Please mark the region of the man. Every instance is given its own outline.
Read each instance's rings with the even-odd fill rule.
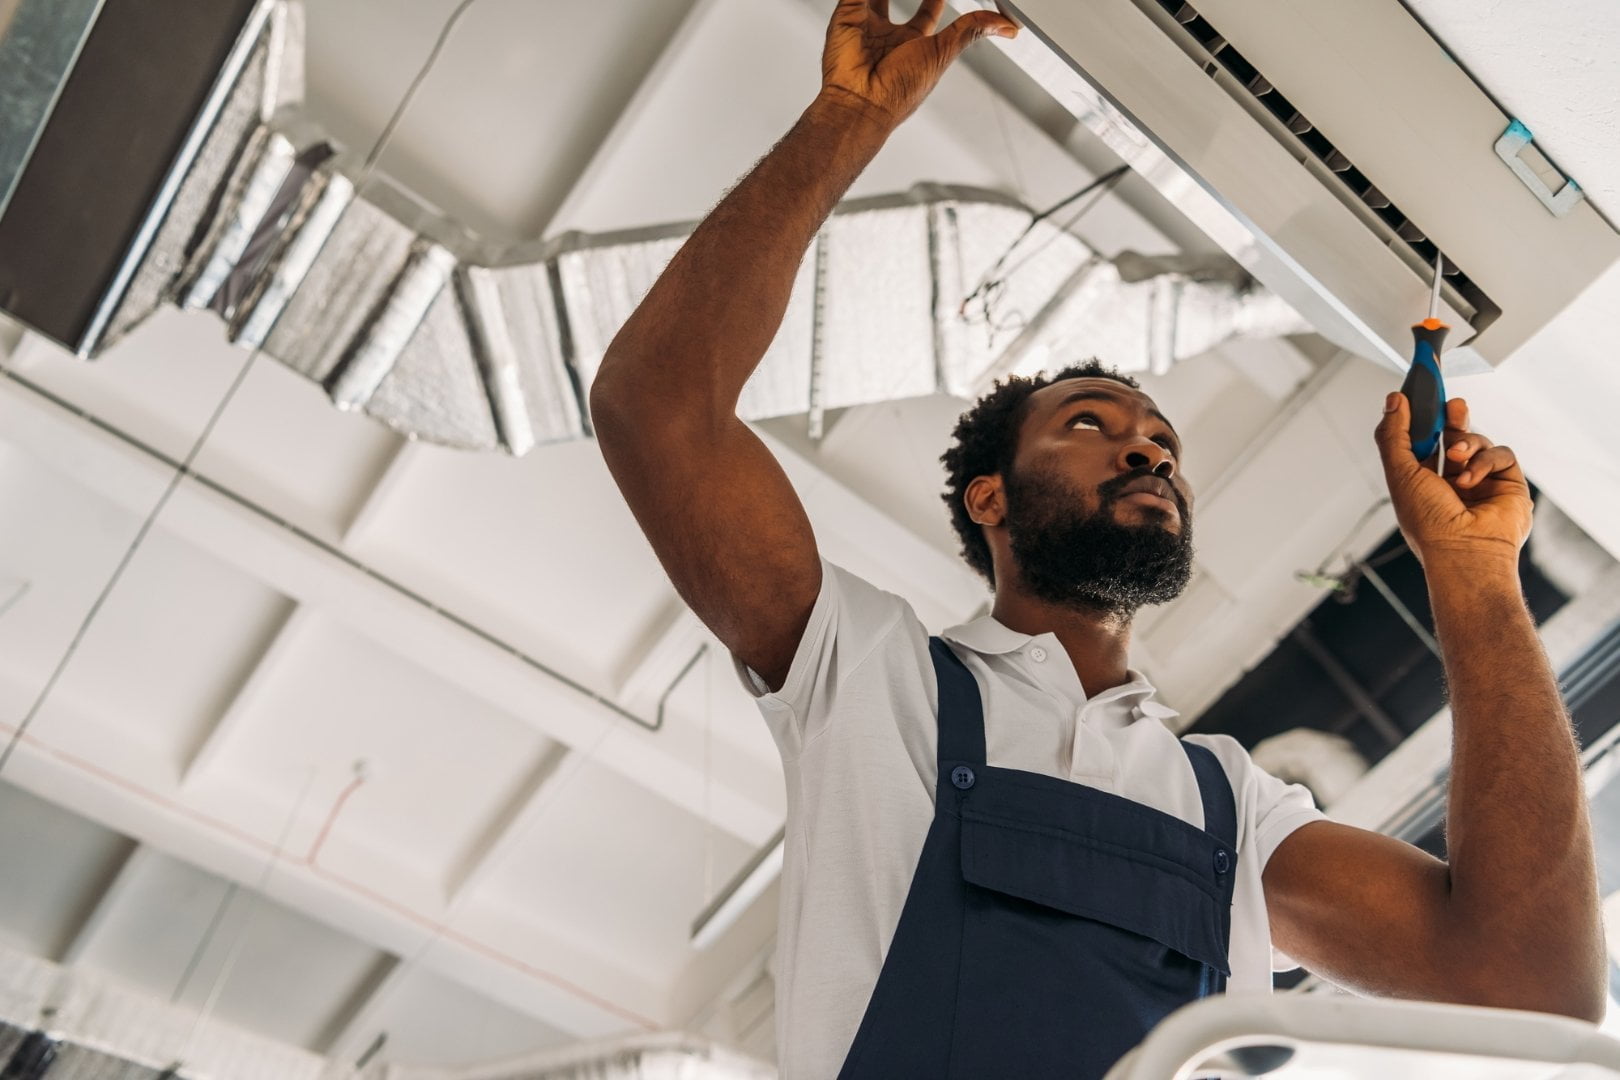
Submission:
[[[1512,452],[1469,430],[1466,403],[1449,403],[1445,478],[1412,456],[1407,401],[1395,394],[1375,433],[1402,531],[1426,568],[1456,729],[1446,864],[1391,838],[1325,821],[1304,792],[1263,774],[1230,737],[1174,738],[1145,678],[1126,666],[1132,614],[1178,595],[1191,571],[1193,503],[1177,434],[1135,382],[1092,363],[1037,380],[1010,379],[964,416],[946,460],[949,506],[968,560],[995,588],[993,614],[930,639],[907,604],[819,558],[810,522],[780,466],[734,412],[741,389],[778,329],[803,252],[850,184],[971,41],[1017,28],[993,12],[968,14],[935,33],[944,0],[926,0],[910,23],[891,22],[887,0],[842,0],[827,35],[823,89],[792,130],[694,233],[615,340],[591,394],[596,428],[606,461],[680,594],[733,654],[784,755],[789,811],[778,952],[778,1049],[784,1077],[1099,1077],[1171,1009],[1217,990],[1269,991],[1272,945],[1334,981],[1369,993],[1540,1010],[1598,1020],[1606,999],[1592,844],[1572,730],[1518,587],[1517,560],[1532,523],[1527,485]]]

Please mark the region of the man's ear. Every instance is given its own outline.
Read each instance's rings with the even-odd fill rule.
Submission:
[[[1001,475],[978,476],[969,483],[964,494],[964,502],[970,518],[980,525],[993,527],[1001,525],[1006,518],[1005,498]]]

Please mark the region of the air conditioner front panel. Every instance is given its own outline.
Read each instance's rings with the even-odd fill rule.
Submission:
[[[1208,60],[1159,0],[1022,0],[1000,4],[1031,31],[1009,45],[1014,59],[1220,244],[1339,343],[1404,371],[1410,358],[1410,324],[1427,311],[1429,282],[1411,246],[1374,226],[1328,167],[1260,121],[1228,71]],[[1495,155],[1493,145],[1509,121],[1396,0],[1363,0],[1353,5],[1219,0],[1194,5],[1234,48],[1327,135],[1484,291],[1501,313],[1471,344],[1491,364],[1499,364],[1620,256],[1620,239],[1588,205],[1556,219]],[[1467,341],[1470,308],[1446,305],[1445,314]],[[1134,128],[1121,134],[1114,109]]]
[[[1484,331],[1474,346],[1495,361],[1503,359],[1555,316],[1620,256],[1620,239],[1588,202],[1580,202],[1567,217],[1555,217],[1495,154],[1494,145],[1512,121],[1398,0],[1361,0],[1355,3],[1291,3],[1244,0],[1198,0],[1196,8],[1363,172],[1500,305],[1502,316]]]

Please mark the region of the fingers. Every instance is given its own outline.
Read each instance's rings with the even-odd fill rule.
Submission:
[[[851,26],[863,26],[873,10],[875,3],[882,2],[886,9],[887,5],[886,0],[838,0],[832,19],[834,25]]]
[[[1493,446],[1475,455],[1462,472],[1453,478],[1459,487],[1473,487],[1492,476],[1503,476],[1509,479],[1517,479],[1519,466],[1515,454],[1507,447]]]
[[[867,0],[868,6],[872,12],[880,18],[887,20],[889,19],[889,0]]]
[[[1406,395],[1393,392],[1386,401],[1386,411],[1374,434],[1389,489],[1394,492],[1411,484],[1415,474],[1424,470],[1413,452],[1409,429],[1410,409]],[[1394,403],[1393,409],[1387,409],[1390,402]]]
[[[991,35],[1013,38],[1019,30],[1009,19],[992,12],[981,11],[963,15],[937,34],[934,39],[941,51],[941,58],[946,66],[955,60],[966,47],[981,38]]]
[[[908,24],[911,28],[925,34],[932,33],[937,25],[944,8],[944,0],[922,0],[916,14]],[[886,0],[883,6],[887,6]]]
[[[1448,431],[1467,432],[1469,428],[1469,409],[1466,400],[1461,398],[1451,398],[1446,403],[1446,427]]]
[[[1459,462],[1465,462],[1475,454],[1483,450],[1491,448],[1494,444],[1488,437],[1475,433],[1459,434],[1447,441],[1446,454],[1449,459]]]

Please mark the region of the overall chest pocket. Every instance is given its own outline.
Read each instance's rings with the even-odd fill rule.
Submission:
[[[1076,1056],[1110,1063],[1134,1046],[1170,1011],[1225,987],[1235,856],[1222,842],[1184,821],[1107,793],[1047,777],[986,768],[960,803],[960,867],[966,890],[954,1063],[967,1075],[997,1075],[973,1070],[1009,1069],[1000,1075],[1069,1075]]]
[[[961,870],[965,880],[975,886],[1111,926],[1149,939],[1229,976],[1228,945],[1231,872],[1216,873],[1218,844],[1211,843],[1202,870],[1158,851],[1127,848],[1103,837],[1073,834],[1057,826],[1009,818],[965,808],[962,814]]]

